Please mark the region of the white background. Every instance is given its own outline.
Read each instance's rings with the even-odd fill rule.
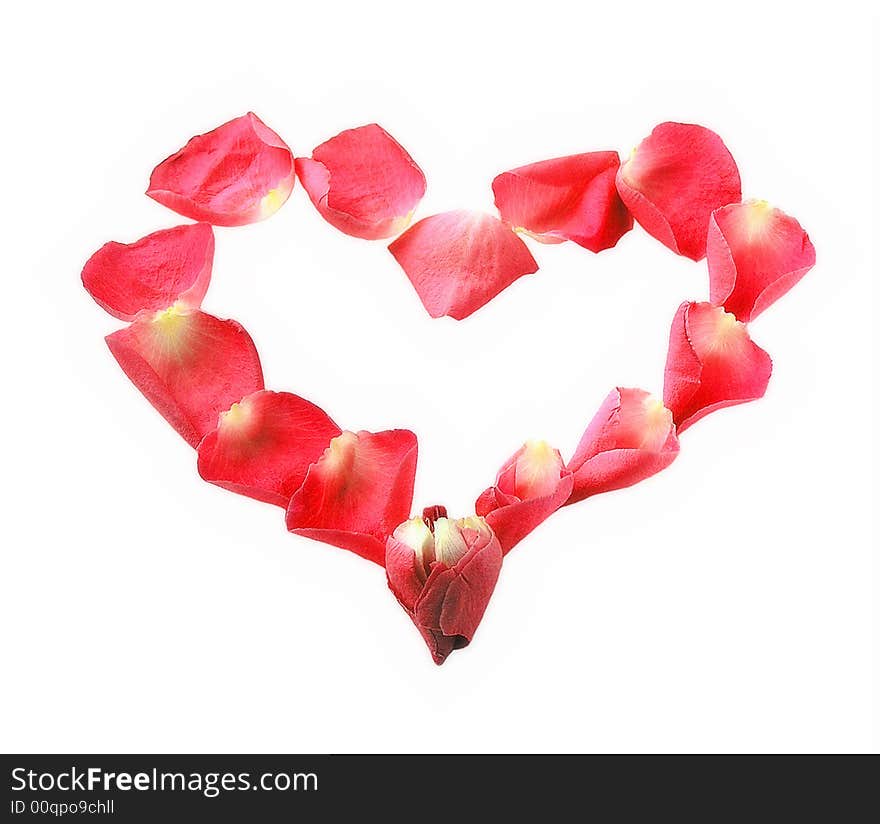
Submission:
[[[681,6],[653,15],[628,2],[612,17],[577,3],[178,3],[17,4],[4,22],[3,323],[2,691],[0,744],[4,750],[47,751],[864,751],[872,745],[872,199],[876,134],[872,132],[871,24],[840,5],[840,18],[816,19],[735,4]],[[285,533],[282,512],[200,482],[192,451],[141,398],[110,357],[101,337],[121,325],[92,303],[78,281],[82,263],[105,240],[129,241],[182,220],[142,195],[152,167],[186,139],[252,108],[300,154],[345,128],[376,120],[399,138],[425,170],[430,187],[418,216],[458,207],[491,208],[490,179],[509,167],[562,154],[616,147],[624,155],[661,120],[699,121],[722,134],[740,165],[745,195],[766,198],[800,218],[815,242],[820,263],[797,288],[752,325],[753,336],[775,359],[774,375],[765,400],[713,414],[684,435],[680,460],[642,485],[565,509],[511,553],[476,641],[438,670],[376,567],[350,554]],[[298,185],[289,203],[265,224],[217,231],[217,257],[206,310],[244,322],[260,349],[269,388],[293,390],[324,406],[345,429],[409,426],[421,436],[415,507],[441,502],[461,516],[525,437],[545,437],[570,455],[587,421],[615,383],[660,391],[669,323],[680,300],[707,296],[706,267],[675,256],[637,228],[601,257],[571,245],[532,248],[542,267],[465,322],[431,321],[383,244],[349,239],[321,221]]]

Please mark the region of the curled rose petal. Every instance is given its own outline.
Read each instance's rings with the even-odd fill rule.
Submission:
[[[541,242],[550,243],[570,240],[594,252],[613,247],[623,235],[632,228],[634,220],[618,195],[615,180],[620,161],[616,151],[600,151],[552,159],[517,168],[497,176],[492,184],[496,205],[503,221]]]
[[[291,393],[262,390],[245,397],[221,414],[217,428],[205,436],[198,447],[198,470],[203,479],[235,492],[286,508],[292,495],[302,484],[311,465],[320,458],[332,439],[341,433],[339,427],[317,406]]]
[[[122,320],[131,321],[142,310],[155,311],[166,308],[178,302],[193,308],[199,307],[209,285],[214,253],[214,239],[212,227],[204,222],[157,231],[129,244],[112,241],[105,244],[89,258],[82,272],[82,282],[95,301],[112,315]]]
[[[236,226],[256,222],[274,214],[288,199],[295,181],[294,159],[289,148],[280,137],[251,112],[224,124],[207,133],[191,138],[184,147],[158,165],[152,172],[147,196],[189,218],[221,226]]]
[[[537,271],[537,264],[522,240],[504,223],[489,214],[459,210],[431,216],[416,223],[389,246],[389,250],[408,276],[429,314],[434,318],[446,315],[461,320],[480,308],[520,277]]]
[[[220,414],[245,396],[263,388],[263,378],[259,357],[249,334],[235,320],[223,320],[181,304],[175,304],[171,308],[151,314],[143,313],[131,325],[108,336],[106,341],[113,355],[131,380],[150,402],[193,447],[197,447],[202,438],[217,426]]]
[[[312,158],[296,158],[296,172],[315,207],[325,220],[344,233],[364,239],[380,239],[397,235],[409,224],[412,214],[425,193],[426,185],[424,174],[404,148],[376,123],[344,131],[314,149]]]
[[[710,282],[710,301],[725,308],[742,322],[749,322],[794,286],[815,264],[815,250],[807,234],[796,220],[764,201],[750,200],[742,203],[729,205],[715,211],[710,220],[707,239],[707,260]]]
[[[721,308],[707,303],[685,303],[679,307],[672,325],[664,381],[664,403],[671,410],[679,433],[706,415],[718,409],[757,399],[764,395],[772,370],[772,363],[768,354],[751,341],[746,326]]]
[[[572,473],[566,468],[559,452],[544,441],[528,441],[499,469],[495,485],[484,491],[476,501],[476,513],[484,517],[496,535],[505,554],[567,501],[572,492],[573,484]]]
[[[567,503],[571,504],[596,494],[630,486],[666,468],[678,455],[679,445],[671,413],[660,400],[641,389],[616,388],[607,397],[587,428],[567,468],[573,473],[573,490]]]
[[[385,563],[389,587],[422,635],[436,664],[441,665],[451,652],[469,645],[482,618],[500,573],[502,562],[502,548],[484,519],[477,517],[449,520],[444,513],[440,518],[413,518],[399,525],[387,541]]]
[[[621,198],[640,225],[649,233],[678,254],[697,260],[706,255],[706,238],[710,215],[716,209],[741,200],[740,176],[735,161],[719,136],[707,128],[698,125],[667,122],[659,125],[639,145],[617,173],[617,185]]]
[[[377,433],[364,432],[345,432],[334,438],[317,462],[310,467],[302,485],[291,498],[287,513],[287,528],[297,534],[353,551],[381,565],[384,561],[386,539],[394,529],[410,513],[417,457],[417,437],[409,430],[390,430]]]

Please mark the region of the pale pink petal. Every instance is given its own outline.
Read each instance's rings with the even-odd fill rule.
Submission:
[[[415,224],[389,246],[389,250],[404,270],[430,315],[436,317],[447,315],[459,320],[465,318],[484,305],[521,276],[536,272],[538,267],[524,243],[508,226],[490,215],[466,211],[454,211],[428,217]]]

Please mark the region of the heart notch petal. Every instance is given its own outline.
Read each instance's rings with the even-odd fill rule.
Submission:
[[[500,573],[503,554],[498,540],[484,519],[472,516],[455,520],[449,519],[442,508],[435,508],[429,516],[410,519],[400,524],[387,541],[385,562],[388,585],[423,637],[436,664],[441,665],[453,651],[468,646],[482,619]]]

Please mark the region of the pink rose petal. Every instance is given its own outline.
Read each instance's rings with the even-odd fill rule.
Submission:
[[[613,247],[632,226],[634,221],[618,195],[615,180],[620,163],[617,151],[604,151],[561,157],[524,166],[496,176],[492,185],[496,205],[503,221],[515,228],[526,232],[540,242],[551,243],[570,240],[594,252]]]
[[[319,213],[332,225],[346,234],[369,240],[396,236],[407,226],[415,209],[425,193],[426,185],[424,174],[403,147],[378,125],[371,124],[362,127],[346,130],[317,147],[310,158],[296,158],[296,169],[300,180]]]
[[[318,461],[310,467],[302,485],[291,498],[287,513],[287,528],[297,534],[353,551],[381,565],[384,561],[386,539],[396,526],[410,514],[417,458],[417,437],[409,430],[391,430],[377,433],[363,432],[345,432],[333,439]]]
[[[678,456],[679,446],[671,412],[657,399],[641,389],[617,388],[609,394],[589,425],[567,467],[573,474],[573,491],[567,503],[574,503],[596,494],[630,486],[666,468]]]
[[[106,341],[112,353],[130,379],[152,404],[193,447],[197,447],[202,438],[217,426],[220,414],[245,396],[263,388],[263,378],[259,357],[250,336],[236,321],[219,319],[198,310],[177,304],[169,309],[151,314],[143,313],[131,325],[108,336]]]
[[[291,497],[302,484],[312,463],[318,461],[333,438],[341,434],[341,430],[319,407],[291,393],[262,390],[245,397],[220,415],[218,427],[203,438],[198,448],[198,471],[203,479],[235,492],[287,508]]]
[[[221,226],[237,226],[256,222],[274,214],[288,199],[295,182],[294,158],[287,144],[252,112],[224,124],[207,133],[191,138],[184,147],[158,165],[152,172],[147,194],[158,202],[189,218]]]
[[[698,125],[667,122],[659,125],[639,145],[617,173],[617,185],[621,198],[640,225],[648,232],[678,254],[700,261],[706,255],[706,238],[710,215],[716,209],[741,200],[740,176],[735,161],[719,136],[707,128]]]
[[[796,220],[763,201],[750,200],[742,203],[729,205],[715,211],[710,219],[707,242],[707,259],[710,281],[710,301],[721,306],[744,322],[749,322],[790,289],[815,265],[815,250],[807,234]]]
[[[389,250],[407,274],[429,314],[434,318],[447,315],[459,320],[465,318],[484,305],[521,276],[536,272],[538,267],[524,243],[509,227],[490,215],[467,211],[452,211],[428,217],[415,224],[389,246]]]
[[[571,495],[573,486],[572,473],[566,468],[559,452],[543,441],[528,441],[498,471],[495,485],[482,493],[476,501],[476,513],[485,518],[497,537],[505,554],[565,503]]]
[[[735,316],[709,303],[685,303],[679,307],[672,325],[664,382],[664,403],[671,410],[679,433],[706,415],[718,409],[757,399],[764,395],[772,370],[772,363],[768,354],[752,342],[744,324],[736,320]]]
[[[209,224],[197,223],[156,231],[129,245],[112,241],[105,244],[89,258],[82,272],[82,282],[95,301],[113,316],[125,321],[132,321],[141,310],[154,311],[167,308],[177,302],[193,308],[199,307],[210,282],[214,250],[213,230]]]

